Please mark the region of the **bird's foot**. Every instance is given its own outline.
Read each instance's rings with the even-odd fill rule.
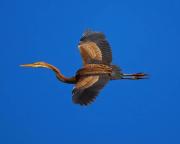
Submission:
[[[132,79],[136,80],[141,79],[147,79],[148,78],[148,74],[142,73],[135,73],[137,74],[132,74]]]
[[[136,80],[143,79],[147,79],[148,78],[148,74],[142,73],[137,73],[133,74],[123,74],[122,80],[123,79]]]

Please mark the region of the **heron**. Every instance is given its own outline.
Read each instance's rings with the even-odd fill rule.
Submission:
[[[72,100],[75,104],[86,105],[87,105],[91,103],[95,100],[98,95],[100,91],[109,81],[114,80],[122,80],[126,79],[129,80],[133,80],[146,79],[148,75],[145,73],[140,72],[138,73],[129,74],[123,73],[121,69],[116,65],[112,64],[112,51],[109,42],[108,42],[104,33],[90,30],[86,30],[80,39],[78,46],[82,58],[83,64],[82,68],[81,68],[76,72],[75,76],[69,77],[65,77],[58,68],[48,63],[42,61],[29,64],[22,64],[21,66],[25,67],[42,68],[47,68],[53,71],[54,71],[55,75],[56,75],[57,79],[64,83],[73,84],[74,84],[74,87],[72,91]]]

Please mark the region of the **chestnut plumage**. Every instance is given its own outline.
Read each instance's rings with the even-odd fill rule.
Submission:
[[[68,78],[61,74],[60,70],[54,66],[45,62],[37,62],[30,64],[24,64],[20,66],[28,67],[32,67],[36,68],[41,67],[47,68],[53,70],[55,73],[57,78],[64,83],[75,84],[72,93],[73,96],[72,99],[74,103],[82,105],[87,105],[94,101],[96,97],[99,93],[102,88],[111,80],[125,79],[134,80],[143,79],[147,78],[147,74],[143,73],[127,74],[122,73],[121,69],[117,66],[112,64],[112,53],[110,45],[107,40],[105,36],[102,32],[96,32],[89,30],[84,32],[82,36],[78,45],[83,62],[83,64],[82,68],[77,71],[75,75],[75,76]]]

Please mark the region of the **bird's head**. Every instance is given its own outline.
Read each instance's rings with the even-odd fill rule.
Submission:
[[[23,67],[27,67],[40,68],[49,68],[49,64],[45,62],[34,62],[36,63],[29,64],[25,64],[19,65]]]

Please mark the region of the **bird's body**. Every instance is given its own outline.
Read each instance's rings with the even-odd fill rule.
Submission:
[[[82,68],[77,71],[76,76],[77,77],[81,77],[89,75],[94,75],[105,74],[109,74],[109,76],[112,72],[112,68],[109,66],[101,64],[88,64],[86,65]]]
[[[120,68],[115,65],[111,65],[112,59],[112,54],[110,46],[103,33],[100,32],[86,31],[83,35],[78,46],[83,60],[83,67],[76,72],[75,76],[68,78],[61,74],[61,72],[54,66],[45,62],[38,62],[31,64],[25,64],[21,66],[32,67],[43,67],[48,68],[54,71],[56,75],[57,78],[64,83],[75,84],[75,86],[72,91],[73,95],[73,101],[78,104],[85,105],[86,105],[93,101],[98,94],[101,89],[111,80],[122,79],[133,79],[131,80],[141,79],[145,78],[146,74],[142,73],[130,74],[123,74],[120,69]]]

